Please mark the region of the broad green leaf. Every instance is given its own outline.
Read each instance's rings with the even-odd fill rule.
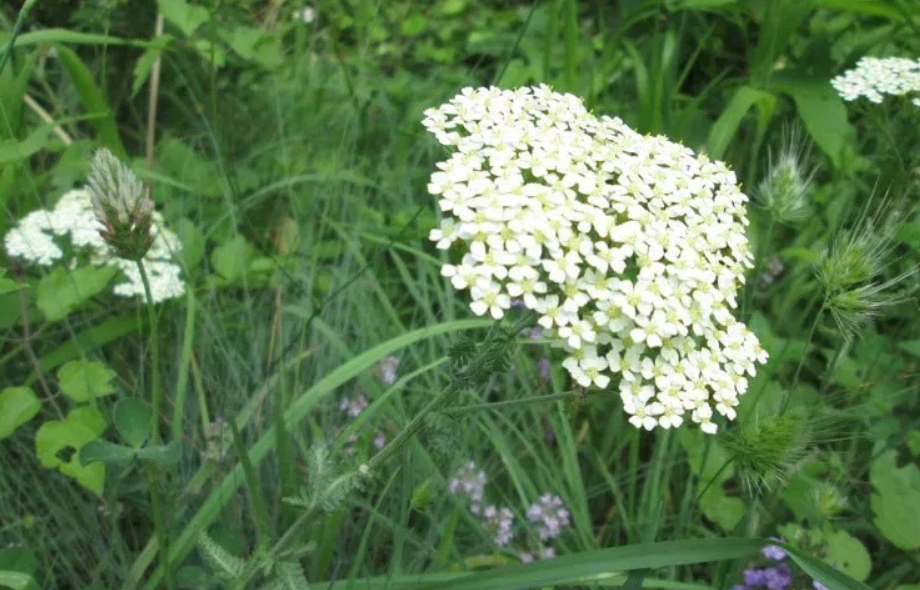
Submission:
[[[245,60],[253,62],[267,69],[274,69],[284,62],[284,54],[277,39],[257,28],[249,27],[238,27],[231,30],[226,29],[221,31],[221,37],[230,47],[236,53]]]
[[[680,10],[699,11],[713,11],[717,12],[730,5],[736,4],[739,0],[674,0],[667,3],[667,10],[675,12]]]
[[[79,455],[79,462],[84,466],[90,466],[96,464],[106,464],[127,465],[134,461],[137,455],[136,449],[126,446],[113,443],[105,440],[98,439],[87,442],[80,450]]]
[[[27,574],[33,574],[36,570],[37,561],[33,551],[17,547],[13,547],[0,550],[0,570],[9,571],[14,571]]]
[[[911,355],[915,357],[920,358],[920,340],[913,340],[899,343],[899,347],[906,352]]]
[[[815,142],[837,167],[841,165],[847,146],[855,136],[855,131],[848,120],[845,105],[827,81],[819,82],[807,77],[783,77],[782,82],[776,85],[793,98],[799,115],[809,133]]]
[[[864,582],[869,575],[872,567],[870,555],[865,546],[857,539],[845,531],[841,530],[831,532],[825,535],[827,546],[827,554],[824,560],[857,580]]]
[[[237,235],[228,242],[216,248],[212,255],[212,264],[221,277],[228,282],[232,282],[241,279],[244,275],[255,253],[255,249],[250,245],[242,235]]]
[[[196,225],[187,218],[182,217],[174,226],[176,233],[179,238],[182,245],[181,254],[184,260],[187,273],[194,274],[197,270],[205,251],[205,240],[203,235]]]
[[[115,119],[113,110],[94,79],[92,73],[75,52],[59,44],[56,48],[58,58],[67,71],[86,113],[92,117],[92,124],[96,131],[99,143],[109,148],[112,152],[123,160],[127,160],[127,153],[121,140]]]
[[[50,371],[69,360],[80,358],[88,352],[138,330],[139,325],[135,316],[110,319],[90,327],[85,330],[71,334],[67,342],[45,354],[40,359],[41,371]],[[30,376],[28,382],[33,383],[38,379],[34,372]]]
[[[185,0],[159,0],[159,7],[166,21],[178,28],[186,37],[191,36],[200,26],[209,21],[210,17],[210,12],[204,7],[191,5]]]
[[[910,431],[907,436],[907,446],[912,455],[916,457],[920,457],[920,430],[915,430]]]
[[[99,397],[107,396],[116,392],[112,382],[116,375],[108,366],[103,363],[96,361],[75,360],[67,363],[57,372],[59,386],[63,393],[76,402],[81,403],[87,402]]]
[[[712,488],[700,498],[699,505],[705,517],[713,522],[726,532],[733,531],[742,520],[747,510],[746,504],[741,499],[725,495],[720,488]]]
[[[75,45],[121,45],[143,47],[150,45],[148,41],[121,38],[106,35],[82,33],[73,30],[52,28],[23,33],[17,36],[15,44],[16,48],[38,45],[60,44],[61,43]],[[0,34],[0,57],[7,52],[10,33],[3,30]]]
[[[138,448],[146,441],[150,433],[152,422],[153,412],[149,406],[136,398],[126,398],[119,401],[114,408],[113,417],[114,425],[125,442],[131,447]]]
[[[2,269],[0,269],[0,295],[3,295],[17,291],[21,289],[25,288],[25,285],[18,283],[11,279],[4,277]]]
[[[47,150],[52,143],[51,134],[53,125],[44,125],[36,129],[25,139],[21,141],[13,139],[0,140],[0,166],[18,163],[28,159],[35,154],[43,150]]]
[[[59,267],[41,279],[36,290],[36,304],[50,322],[62,319],[81,305],[103,290],[117,272],[116,267],[106,266],[99,267],[87,266],[71,271]]]
[[[917,508],[920,504],[920,470],[913,463],[898,468],[896,451],[890,450],[878,457],[870,467],[870,481],[875,490],[870,499],[870,503],[874,516],[874,522],[882,534],[893,544],[902,550],[915,550],[920,548],[920,512]]]
[[[0,587],[11,588],[15,590],[26,590],[30,585],[35,584],[35,582],[32,576],[23,573],[10,571],[0,570]]]
[[[135,65],[133,73],[132,97],[136,95],[147,80],[155,63],[159,59],[174,37],[168,34],[164,34],[154,40],[152,45],[145,50],[140,57]]]
[[[867,15],[883,17],[894,21],[901,22],[905,22],[905,13],[889,3],[877,0],[814,0],[815,4],[815,8],[833,10],[847,11]]]
[[[748,86],[742,86],[736,90],[734,95],[711,128],[707,143],[707,150],[710,156],[716,159],[722,158],[729,144],[736,134],[739,127],[745,116],[752,107],[759,104],[762,110],[761,118],[773,109],[777,98],[773,94]]]
[[[167,445],[142,447],[136,451],[137,456],[141,461],[153,463],[163,466],[174,466],[178,464],[181,459],[182,446],[180,441],[174,441]]]
[[[104,432],[106,425],[104,417],[99,410],[89,407],[80,407],[71,411],[63,421],[49,421],[42,425],[36,435],[36,454],[42,465],[47,468],[59,468],[61,472],[77,480],[77,482],[98,495],[102,494],[105,477],[105,467],[101,462],[86,466],[81,464],[78,454],[81,448],[89,442],[95,440]],[[61,456],[62,452],[70,452],[71,456],[66,458]]]
[[[41,403],[33,391],[26,387],[10,387],[0,391],[0,439],[8,437],[19,427],[33,418],[41,410]]]

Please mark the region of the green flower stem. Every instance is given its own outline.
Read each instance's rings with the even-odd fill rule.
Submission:
[[[152,411],[152,418],[150,428],[150,439],[152,445],[158,445],[162,442],[159,429],[160,425],[160,408],[162,401],[162,392],[159,373],[159,347],[158,326],[149,279],[143,261],[139,259],[136,263],[144,288],[146,305],[150,327],[149,340],[151,352],[151,364],[150,368],[152,389],[151,401]],[[159,485],[159,471],[156,465],[151,463],[145,466],[145,473],[147,477],[150,492],[155,532],[161,552],[166,585],[169,590],[176,590],[176,584],[169,561],[169,543],[168,532],[163,513],[163,500]]]
[[[137,260],[137,265],[143,285],[146,298],[146,305],[150,330],[151,367],[150,366],[152,395],[151,399],[152,414],[151,431],[151,441],[154,446],[162,442],[159,429],[160,415],[160,407],[162,403],[162,392],[159,371],[159,349],[158,324],[153,302],[149,279],[142,260]]]
[[[450,408],[443,411],[446,414],[458,414],[471,413],[481,411],[496,410],[533,405],[537,405],[554,401],[563,400],[574,397],[577,398],[584,397],[584,392],[580,391],[568,391],[553,394],[509,400],[498,402],[471,405],[454,408]]]

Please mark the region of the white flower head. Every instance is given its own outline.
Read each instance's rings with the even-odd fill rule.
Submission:
[[[5,235],[4,244],[8,254],[27,263],[46,267],[58,262],[73,264],[83,261],[99,266],[113,266],[119,269],[122,278],[112,287],[115,294],[124,297],[146,297],[142,280],[135,261],[121,257],[103,237],[104,226],[96,216],[90,191],[78,188],[64,194],[52,210],[40,209],[27,214]],[[186,287],[180,267],[174,260],[181,251],[181,244],[176,234],[165,228],[162,215],[152,211],[149,232],[150,243],[142,257],[150,282],[152,301],[156,303],[183,296]],[[64,245],[72,257],[65,262]]]
[[[730,418],[755,364],[766,361],[757,339],[730,314],[753,258],[745,236],[747,196],[740,191],[734,174],[724,165],[665,138],[639,135],[619,119],[592,115],[576,96],[554,92],[544,85],[516,89],[468,88],[442,106],[426,111],[423,126],[454,153],[432,175],[428,190],[438,197],[444,221],[430,236],[440,249],[463,243],[466,251],[460,265],[446,265],[441,272],[458,290],[469,290],[472,312],[501,319],[514,299],[537,314],[539,325],[570,355],[563,365],[579,385],[604,389],[618,382],[625,409],[638,428],[677,427],[687,418],[709,433],[716,429],[711,419],[716,412]]]
[[[915,60],[895,57],[880,58],[872,57],[862,57],[854,68],[831,80],[831,84],[842,98],[848,102],[863,97],[874,103],[881,103],[885,96],[901,96],[920,95],[920,59]],[[920,96],[913,96],[911,103],[920,107]]]

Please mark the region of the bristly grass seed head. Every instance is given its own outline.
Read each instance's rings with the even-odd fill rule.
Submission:
[[[765,178],[760,182],[755,191],[756,198],[778,224],[793,224],[803,220],[810,214],[809,195],[815,170],[809,163],[811,152],[797,128],[784,129],[782,136],[782,146],[777,157],[770,151],[768,158],[768,167]]]
[[[886,309],[906,301],[916,285],[904,284],[918,273],[915,266],[888,279],[881,279],[896,259],[894,235],[898,227],[897,220],[889,215],[884,200],[880,207],[881,213],[869,216],[868,211],[872,205],[871,200],[854,228],[841,232],[823,253],[816,265],[816,274],[824,294],[824,309],[828,311],[845,337],[852,338]]]
[[[807,417],[797,410],[783,414],[766,417],[754,417],[746,421],[735,431],[727,434],[724,438],[724,445],[730,454],[739,476],[746,490],[752,494],[761,494],[783,484],[805,455],[811,436]]]

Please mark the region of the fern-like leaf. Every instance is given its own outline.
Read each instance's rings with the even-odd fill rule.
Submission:
[[[204,532],[200,532],[197,545],[203,557],[213,571],[221,578],[225,580],[235,580],[242,576],[246,568],[246,562],[242,559],[233,555]]]

